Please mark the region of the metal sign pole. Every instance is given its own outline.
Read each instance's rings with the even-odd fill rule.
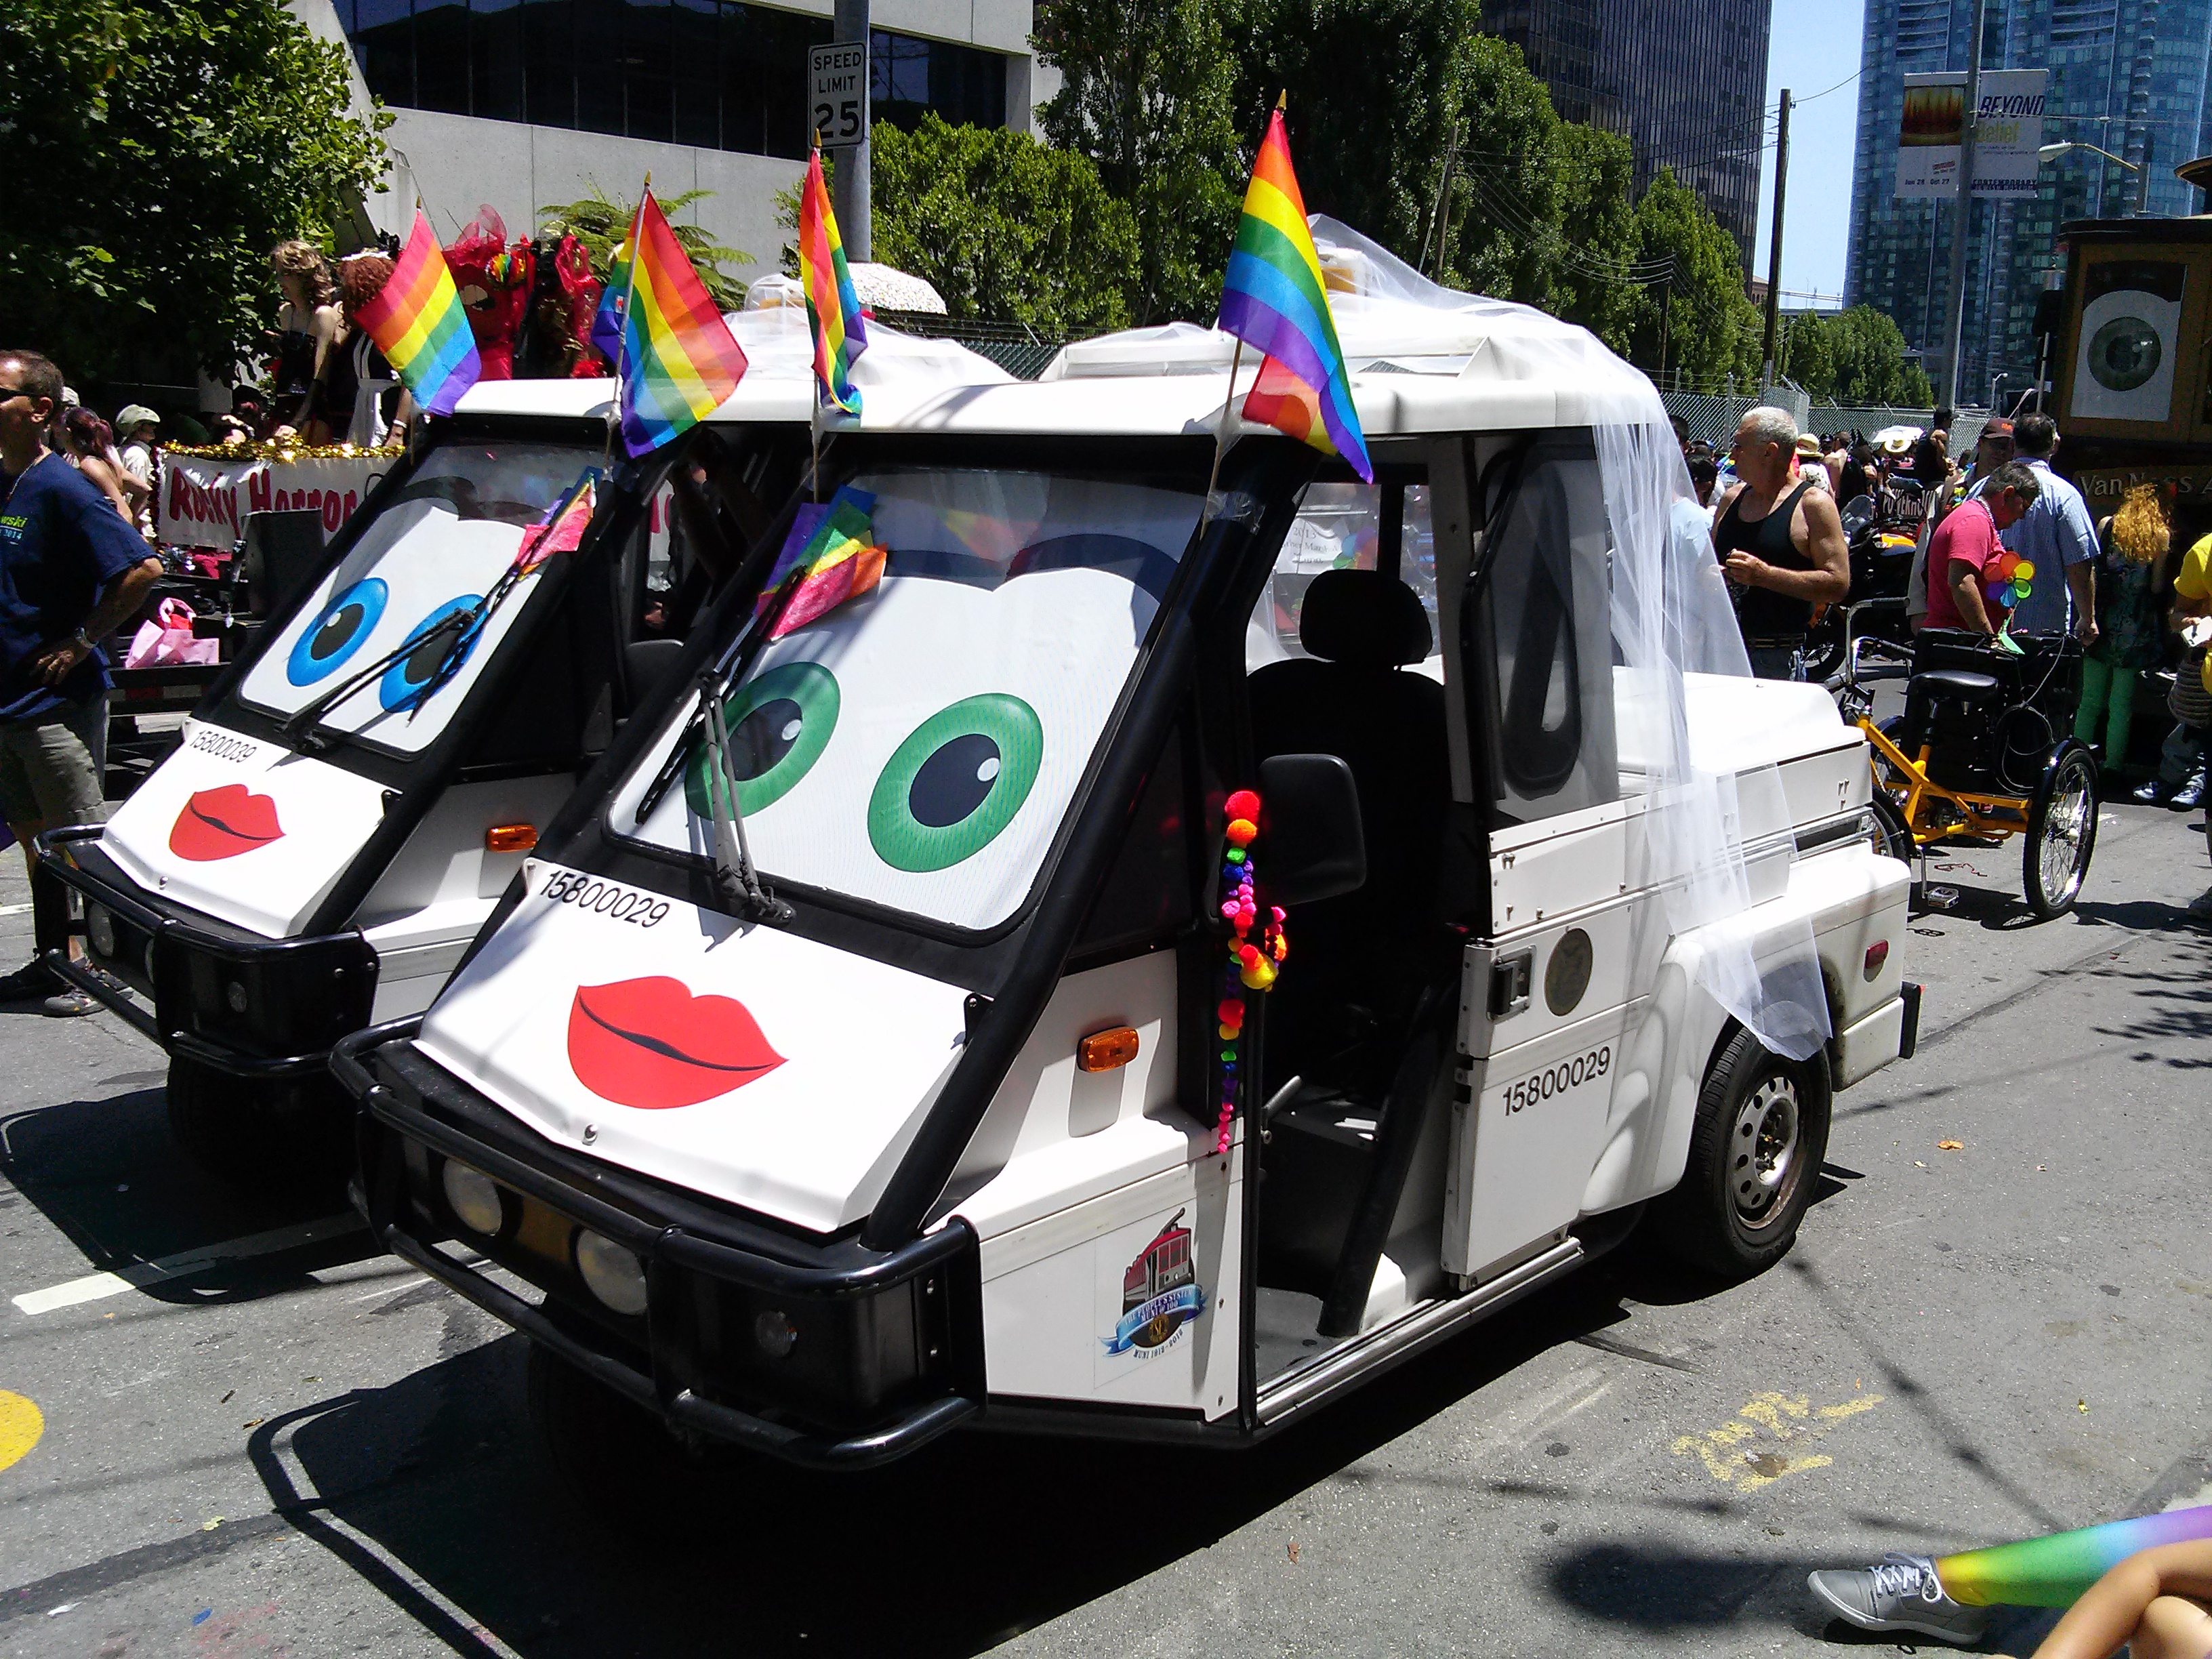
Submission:
[[[858,144],[840,149],[836,155],[833,186],[833,204],[845,252],[850,261],[872,261],[871,178],[871,148],[865,135]],[[835,0],[832,27],[835,40],[860,43],[864,49],[870,44],[870,0]],[[863,99],[866,96],[865,80],[871,70],[864,67]]]
[[[1943,337],[1946,343],[1944,380],[1938,399],[1939,406],[1956,409],[1961,368],[1966,258],[1971,229],[1982,48],[1988,0],[1976,0],[1969,42],[1957,191],[1953,216],[1952,243]]]

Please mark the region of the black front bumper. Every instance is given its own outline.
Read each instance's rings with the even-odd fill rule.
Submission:
[[[957,1219],[892,1252],[868,1251],[854,1239],[802,1237],[668,1185],[593,1159],[538,1135],[422,1055],[411,1044],[421,1015],[359,1031],[335,1046],[331,1069],[359,1102],[357,1202],[384,1246],[629,1401],[658,1412],[672,1425],[816,1468],[863,1468],[896,1458],[976,1414],[984,1402],[980,1252],[974,1231]],[[646,1269],[647,1311],[625,1317],[595,1302],[575,1268],[574,1250],[586,1231],[631,1250]],[[497,1236],[474,1235],[455,1219],[439,1179],[447,1161],[461,1163],[499,1184],[506,1218]],[[546,1293],[536,1305],[434,1245],[448,1237],[465,1243]],[[758,1320],[798,1332],[782,1357],[765,1358],[750,1339]]]
[[[86,991],[172,1054],[228,1074],[251,1079],[278,1079],[320,1073],[327,1066],[331,1043],[368,1023],[379,974],[374,951],[358,932],[269,940],[175,905],[142,887],[99,848],[101,826],[84,824],[41,835],[33,891],[36,937],[42,960],[70,984]],[[70,893],[105,910],[115,947],[106,953],[97,950],[86,920],[70,915]],[[149,1009],[69,956],[70,938],[87,939],[88,957],[152,1004]]]

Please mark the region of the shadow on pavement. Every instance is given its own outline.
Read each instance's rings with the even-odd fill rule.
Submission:
[[[201,1170],[180,1152],[169,1130],[159,1073],[138,1073],[106,1080],[141,1085],[105,1099],[70,1101],[0,1117],[0,1174],[84,1255],[86,1273],[125,1268],[333,1214],[343,1206],[331,1191],[276,1185],[246,1197]],[[371,1255],[364,1231],[295,1252],[214,1263],[201,1272],[142,1288],[135,1294],[174,1302],[246,1299],[296,1284],[303,1272]]]
[[[449,1649],[473,1656],[490,1650],[483,1632],[532,1659],[733,1650],[917,1655],[975,1653],[1201,1549],[1298,1492],[1334,1475],[1551,1346],[1617,1322],[1624,1316],[1611,1287],[1595,1276],[1440,1346],[1306,1425],[1243,1453],[975,1433],[947,1437],[887,1469],[826,1476],[720,1451],[696,1462],[652,1447],[617,1419],[606,1431],[637,1459],[614,1500],[595,1514],[559,1478],[526,1405],[526,1343],[510,1335],[468,1349],[380,1390],[356,1392],[262,1427],[252,1440],[253,1460],[277,1510]],[[456,1304],[447,1347],[465,1340],[478,1316]]]

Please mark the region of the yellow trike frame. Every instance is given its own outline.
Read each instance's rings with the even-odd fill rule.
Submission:
[[[1961,835],[1985,836],[2002,839],[2027,830],[2031,801],[2023,797],[1981,794],[1949,789],[1929,780],[1926,769],[1933,745],[1923,743],[1917,758],[1909,757],[1867,717],[1856,721],[1877,756],[1889,763],[1905,780],[1905,795],[1899,810],[1916,847],[1923,848],[1947,837]],[[1964,822],[1942,824],[1923,824],[1922,804],[1931,799],[1947,802],[1962,811]],[[1877,764],[1875,787],[1886,788]]]

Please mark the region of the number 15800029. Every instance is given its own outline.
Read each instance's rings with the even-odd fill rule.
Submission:
[[[1610,1047],[1609,1043],[1534,1073],[1504,1086],[1501,1091],[1504,1111],[1509,1115],[1519,1113],[1528,1106],[1561,1096],[1576,1088],[1607,1075],[1610,1066]]]

